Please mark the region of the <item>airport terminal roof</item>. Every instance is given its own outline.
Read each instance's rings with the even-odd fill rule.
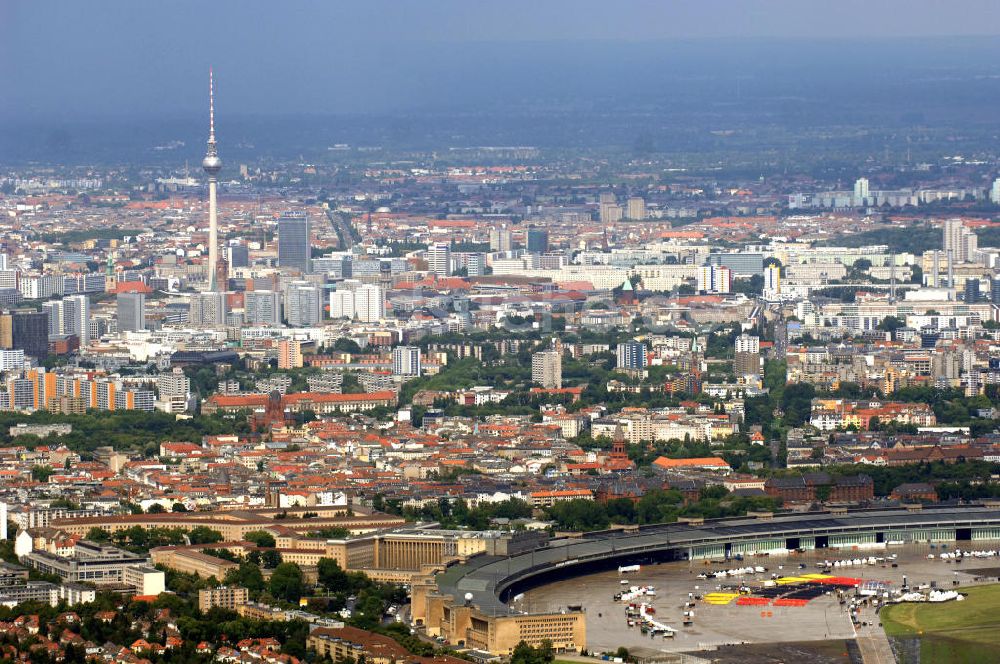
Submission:
[[[510,557],[480,555],[450,568],[435,577],[440,591],[460,601],[469,593],[473,594],[471,602],[487,614],[498,615],[513,611],[498,598],[500,593],[517,581],[552,572],[558,569],[677,548],[681,549],[702,544],[719,544],[740,540],[773,537],[787,538],[911,528],[967,528],[1000,525],[1000,507],[970,505],[966,506],[929,506],[919,510],[898,509],[858,510],[836,514],[829,512],[810,512],[774,515],[772,519],[745,517],[708,521],[703,524],[672,523],[646,526],[635,529],[589,533],[579,538],[553,540],[545,547]]]

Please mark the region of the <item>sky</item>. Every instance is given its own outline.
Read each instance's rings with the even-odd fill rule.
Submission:
[[[44,118],[100,118],[114,116],[176,116],[204,109],[209,65],[216,69],[219,111],[252,115],[409,112],[458,106],[487,107],[519,96],[536,99],[548,93],[585,95],[623,82],[659,84],[663,77],[731,71],[745,66],[754,76],[787,66],[789,58],[836,69],[839,59],[859,56],[830,40],[864,41],[874,68],[892,61],[879,42],[949,37],[950,66],[962,66],[962,40],[1000,34],[1000,3],[996,0],[435,0],[167,0],[151,2],[136,0],[0,0],[0,118],[20,120]],[[769,47],[780,40],[786,46],[773,52]]]

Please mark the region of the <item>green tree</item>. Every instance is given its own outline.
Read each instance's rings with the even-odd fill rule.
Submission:
[[[550,664],[555,659],[551,642],[546,640],[537,648],[533,647],[522,641],[516,646],[511,655],[510,664]]]
[[[229,570],[226,575],[225,579],[225,583],[232,585],[236,585],[246,587],[252,596],[256,597],[265,589],[266,585],[260,568],[256,565],[244,562],[240,564],[238,568]]]
[[[265,531],[251,531],[246,533],[242,538],[246,541],[251,542],[262,548],[274,548],[276,545],[276,541],[273,535]]]
[[[895,316],[887,316],[878,324],[877,329],[883,331],[892,332],[898,329],[906,326],[905,320]]]
[[[349,579],[348,575],[340,566],[337,560],[323,557],[317,563],[319,583],[332,592],[345,592],[349,584]]]
[[[281,563],[273,570],[268,587],[270,594],[277,598],[290,602],[295,603],[301,598],[305,590],[304,576],[298,565],[294,563]]]
[[[209,544],[223,541],[223,535],[218,531],[205,526],[196,526],[189,531],[188,538],[192,544]]]
[[[45,465],[36,465],[31,468],[31,476],[34,481],[39,482],[46,483],[51,476],[56,472],[51,466]]]
[[[104,529],[97,527],[93,527],[88,530],[85,539],[96,542],[111,542],[111,535]]]

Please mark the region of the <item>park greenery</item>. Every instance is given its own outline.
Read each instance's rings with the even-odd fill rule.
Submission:
[[[13,440],[8,433],[9,428],[17,423],[40,424],[66,423],[73,426],[72,433],[42,439],[33,435],[21,435],[16,438],[17,444],[32,449],[40,445],[61,444],[87,458],[99,447],[110,446],[117,450],[132,450],[151,458],[159,454],[159,443],[170,441],[182,441],[200,443],[205,435],[248,434],[250,428],[242,418],[229,418],[222,415],[202,416],[186,419],[178,419],[174,415],[158,411],[149,412],[124,410],[108,411],[91,410],[85,414],[71,415],[40,410],[30,414],[13,412],[0,412],[0,443],[8,444]]]
[[[959,603],[933,604],[904,603],[888,606],[881,613],[880,618],[888,636],[897,642],[902,664],[910,664],[921,661],[948,664],[995,661],[1000,642],[1000,618],[995,610],[1000,598],[1000,585],[989,585],[962,589],[965,600]],[[917,648],[907,647],[914,640]]]

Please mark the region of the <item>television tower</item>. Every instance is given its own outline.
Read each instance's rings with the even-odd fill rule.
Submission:
[[[208,273],[208,290],[213,292],[219,290],[217,274],[218,268],[218,233],[217,210],[217,188],[218,174],[222,167],[222,161],[218,156],[214,128],[214,82],[212,69],[210,67],[210,131],[207,143],[207,151],[202,163],[203,169],[208,176],[209,190],[209,257],[207,269]]]

